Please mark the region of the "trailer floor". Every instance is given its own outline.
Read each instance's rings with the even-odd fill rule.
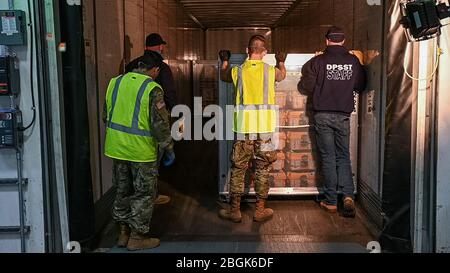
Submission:
[[[254,203],[242,203],[243,219],[242,223],[237,224],[221,220],[217,215],[218,209],[228,206],[218,201],[217,178],[217,144],[201,142],[178,143],[176,148],[178,164],[170,169],[162,171],[161,177],[164,182],[159,185],[160,192],[171,196],[172,200],[168,205],[156,206],[151,224],[152,234],[161,239],[161,246],[148,252],[224,253],[222,252],[241,253],[270,252],[366,252],[367,243],[374,240],[374,236],[369,232],[362,218],[348,219],[335,214],[330,214],[320,209],[314,198],[303,198],[299,200],[270,200],[267,205],[275,210],[274,218],[270,221],[262,224],[251,221],[254,210]],[[120,249],[115,247],[118,230],[112,220],[101,233],[97,251],[102,252],[126,252],[126,249]]]

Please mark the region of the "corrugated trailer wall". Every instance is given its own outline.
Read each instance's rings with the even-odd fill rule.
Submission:
[[[347,35],[347,45],[349,48],[353,47],[353,32],[354,2],[364,2],[360,0],[355,1],[347,0],[321,0],[319,1],[308,1],[297,5],[288,16],[284,18],[274,27],[273,36],[273,42],[274,50],[279,51],[302,53],[312,53],[321,50],[325,47],[325,34],[328,28],[332,25],[337,25],[343,28]]]
[[[249,38],[254,35],[262,35],[266,37],[268,44],[267,48],[271,53],[272,45],[272,40],[270,28],[239,28],[223,29],[217,28],[219,29],[208,29],[206,32],[206,60],[218,60],[218,52],[222,49],[227,49],[234,53],[246,53],[246,48],[248,45]]]
[[[84,15],[87,67],[88,92],[92,154],[91,159],[93,173],[94,195],[95,202],[99,201],[112,186],[111,175],[112,162],[103,155],[103,145],[105,130],[101,117],[106,90],[110,79],[122,73],[124,65],[134,58],[142,55],[144,51],[145,37],[152,32],[159,32],[168,43],[165,56],[172,68],[178,88],[180,103],[190,104],[191,96],[191,76],[186,74],[193,73],[188,68],[190,60],[199,60],[204,59],[204,32],[192,21],[175,0],[97,0],[95,1],[84,1]]]
[[[378,227],[382,227],[381,206],[381,184],[382,180],[380,176],[383,154],[382,150],[384,143],[384,139],[380,136],[384,135],[385,94],[383,94],[385,78],[383,75],[384,67],[383,57],[382,53],[384,49],[384,33],[383,24],[384,10],[382,6],[378,5],[369,5],[364,1],[354,1],[354,35],[353,44],[354,48],[363,52],[368,59],[369,55],[376,56],[370,64],[366,65],[368,76],[368,83],[367,92],[363,92],[360,96],[360,136],[359,175],[359,186],[358,190],[363,197],[360,204],[368,211],[372,219]]]

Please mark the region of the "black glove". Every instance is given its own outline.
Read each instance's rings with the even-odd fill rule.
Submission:
[[[219,57],[222,62],[227,61],[229,61],[231,57],[231,52],[228,50],[221,50],[219,53]]]
[[[280,62],[284,63],[286,61],[287,55],[287,54],[283,52],[280,52],[276,53],[276,57],[275,55],[277,63],[281,63]]]

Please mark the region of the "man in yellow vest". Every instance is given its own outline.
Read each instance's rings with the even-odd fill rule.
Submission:
[[[250,39],[247,51],[249,59],[240,66],[231,68],[229,62],[231,51],[224,50],[220,51],[219,56],[222,62],[221,75],[221,80],[234,84],[236,92],[236,108],[234,118],[234,132],[238,135],[238,139],[246,139],[236,141],[233,147],[232,156],[232,164],[230,184],[230,197],[231,205],[229,210],[221,209],[218,216],[223,219],[238,223],[242,220],[240,208],[241,197],[244,193],[245,181],[245,176],[250,162],[254,159],[255,169],[255,189],[257,201],[254,221],[261,222],[269,220],[273,217],[273,210],[265,207],[270,187],[269,182],[269,172],[271,164],[276,161],[275,149],[271,138],[276,129],[278,118],[278,113],[275,96],[275,83],[284,80],[286,76],[286,69],[284,64],[287,54],[281,53],[276,55],[277,67],[270,66],[262,61],[267,52],[265,36],[255,35]]]
[[[153,79],[157,77],[159,72],[159,62],[150,56],[142,56],[132,62],[133,66],[132,72],[113,78],[109,84],[106,97],[106,113],[104,117],[107,127],[105,145],[105,155],[113,159],[113,182],[117,189],[115,200],[113,206],[113,218],[120,226],[119,247],[126,247],[130,250],[137,250],[157,247],[160,243],[159,239],[151,238],[148,234],[150,230],[150,222],[157,193],[158,169],[158,150],[165,150],[163,164],[169,166],[174,162],[173,143],[170,133],[169,114],[165,107],[163,90]]]

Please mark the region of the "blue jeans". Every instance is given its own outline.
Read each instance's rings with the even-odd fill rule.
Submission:
[[[314,114],[317,145],[322,163],[322,173],[324,177],[324,190],[326,201],[329,205],[337,205],[337,191],[338,185],[345,197],[349,197],[354,198],[354,187],[349,147],[350,139],[350,118],[344,115],[329,113],[319,113]]]

